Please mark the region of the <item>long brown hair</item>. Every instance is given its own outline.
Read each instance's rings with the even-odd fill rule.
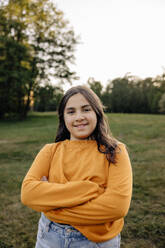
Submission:
[[[71,88],[65,93],[65,94],[61,100],[58,111],[59,119],[59,124],[55,140],[55,142],[64,141],[62,140],[70,139],[70,134],[65,125],[64,116],[64,111],[66,104],[70,97],[74,95],[79,93],[83,95],[90,104],[94,111],[95,111],[97,118],[97,122],[96,127],[94,131],[90,136],[91,139],[96,140],[98,148],[98,150],[102,153],[106,154],[106,156],[109,162],[115,163],[115,158],[117,145],[117,141],[111,134],[108,122],[103,110],[103,106],[99,98],[98,97],[92,90],[85,86],[76,86]]]

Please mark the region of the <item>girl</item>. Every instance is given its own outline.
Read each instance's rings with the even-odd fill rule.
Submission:
[[[111,136],[101,103],[99,99],[93,91],[84,86],[77,86],[68,90],[62,99],[59,108],[59,125],[55,141],[55,143],[45,145],[38,154],[26,176],[22,184],[21,199],[24,204],[37,211],[42,212],[38,228],[36,248],[74,248],[78,247],[85,248],[120,248],[120,233],[123,227],[124,219],[128,211],[130,203],[132,190],[132,172],[129,157],[125,145],[119,142]]]

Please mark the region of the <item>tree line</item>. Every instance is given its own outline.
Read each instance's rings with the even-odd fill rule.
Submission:
[[[89,87],[94,90],[94,92],[101,98],[102,102],[105,107],[105,112],[124,113],[148,113],[152,114],[165,113],[165,74],[163,74],[154,78],[150,77],[143,79],[126,74],[124,77],[114,79],[109,81],[105,89],[104,89],[100,81],[96,81],[93,77],[88,80]]]
[[[88,78],[87,86],[91,88],[98,96],[101,100],[105,108],[105,112],[122,113],[146,113],[152,114],[165,113],[165,74],[153,78],[149,77],[144,79],[140,79],[126,74],[123,78],[116,78],[112,80],[109,80],[105,88],[103,86],[101,83],[93,78]],[[34,100],[35,98],[33,109],[36,111],[56,111],[58,107],[59,102],[64,93],[63,89],[60,87],[49,85],[45,85],[47,86],[38,87],[38,90],[34,92]]]

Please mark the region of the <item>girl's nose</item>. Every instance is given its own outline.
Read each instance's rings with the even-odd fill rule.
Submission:
[[[84,118],[83,114],[80,112],[79,111],[76,115],[76,120],[79,121],[83,120]]]

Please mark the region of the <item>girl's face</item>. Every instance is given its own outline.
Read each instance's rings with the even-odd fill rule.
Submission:
[[[67,128],[70,133],[70,140],[77,140],[88,139],[95,129],[97,122],[97,118],[96,114],[89,103],[83,95],[79,93],[76,94],[70,97],[66,104],[64,111],[64,118],[65,124]]]

